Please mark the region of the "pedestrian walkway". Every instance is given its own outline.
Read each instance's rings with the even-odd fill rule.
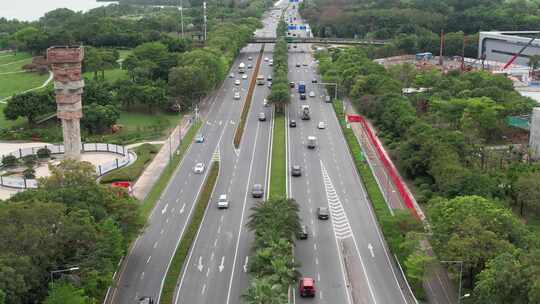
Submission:
[[[132,195],[140,200],[144,200],[155,184],[156,183],[167,166],[173,154],[179,147],[181,142],[181,138],[183,138],[190,128],[193,119],[191,115],[184,115],[182,118],[178,126],[171,133],[167,140],[159,142],[163,144],[159,151],[152,161],[143,172],[132,187]],[[139,144],[135,144],[128,147],[133,147]]]
[[[373,146],[368,139],[365,131],[360,123],[351,123],[350,126],[362,148],[366,161],[367,161],[384,196],[390,211],[408,209],[395,185],[389,177],[383,164],[379,158]],[[436,264],[427,270],[427,274],[423,284],[428,303],[439,304],[453,304],[458,302],[457,297],[457,292],[444,267],[439,263],[434,263]],[[359,115],[348,100],[344,101],[345,107],[345,113],[349,115]],[[422,244],[426,253],[431,256],[435,255],[426,239]],[[415,206],[423,218],[423,213],[415,201]],[[383,152],[388,155],[384,149],[383,147]],[[379,143],[382,148],[382,143]]]

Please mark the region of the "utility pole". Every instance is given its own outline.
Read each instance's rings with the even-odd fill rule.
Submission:
[[[206,6],[206,2],[203,2],[203,10],[204,30],[204,41],[208,40],[207,39],[207,21]]]
[[[179,0],[180,17],[181,23],[181,37],[184,38],[184,31],[183,14],[183,0]]]
[[[439,64],[441,67],[442,69],[443,65],[443,58],[444,40],[444,31],[445,30],[441,29],[440,42],[440,49],[439,60]]]

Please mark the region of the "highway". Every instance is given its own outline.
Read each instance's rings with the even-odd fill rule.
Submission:
[[[316,280],[317,292],[316,299],[301,299],[295,290],[295,303],[408,303],[407,290],[390,254],[377,223],[375,216],[362,184],[355,170],[354,165],[331,104],[324,102],[325,91],[320,82],[315,63],[311,53],[311,45],[290,46],[289,59],[289,79],[297,84],[300,80],[306,82],[306,92],[314,91],[315,96],[300,101],[297,89],[291,90],[292,100],[288,113],[289,119],[297,120],[297,128],[288,128],[288,157],[290,165],[297,164],[302,165],[303,177],[289,177],[288,195],[297,200],[301,208],[301,217],[310,234],[309,239],[296,241],[295,260],[301,264],[300,271],[303,276],[311,277]],[[331,219],[327,221],[318,220],[316,214],[317,207],[329,207]],[[310,105],[311,120],[301,120],[299,114],[301,103]],[[315,150],[307,150],[306,145],[307,136],[317,136],[318,146]],[[322,130],[317,129],[317,124],[321,121],[326,122],[326,128]],[[305,31],[294,31],[299,36],[305,35]],[[296,15],[298,22],[302,20],[291,9],[290,14]],[[317,83],[312,83],[313,78],[318,79]],[[302,67],[295,67],[298,62]]]

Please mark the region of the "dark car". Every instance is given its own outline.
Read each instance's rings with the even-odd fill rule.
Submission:
[[[329,218],[329,211],[327,207],[320,207],[318,208],[317,209],[317,215],[318,219],[323,220],[328,220]]]
[[[291,175],[297,177],[302,175],[301,169],[300,165],[293,165],[291,168]]]
[[[312,83],[316,83],[319,81],[315,78],[313,78],[312,81]]]
[[[289,125],[291,127],[296,127],[296,121],[294,120],[290,120]]]
[[[252,188],[252,196],[255,198],[259,198],[263,197],[264,192],[263,188],[261,184],[254,184]]]
[[[300,98],[301,100],[305,100],[306,98],[306,94],[304,93],[300,93]]]
[[[252,64],[248,64],[247,68],[250,69],[253,67]]]
[[[154,300],[150,297],[143,297],[139,298],[139,304],[154,304]]]
[[[294,82],[290,82],[290,84],[289,82],[290,88],[294,88],[295,87],[295,83]]]
[[[307,239],[308,237],[308,233],[307,226],[302,224],[297,234],[297,238],[303,240]]]
[[[301,64],[300,63],[296,63],[296,67],[301,67]]]

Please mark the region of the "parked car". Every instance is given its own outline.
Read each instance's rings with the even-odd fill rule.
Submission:
[[[288,126],[293,128],[297,126],[295,125],[297,125],[295,120],[290,120],[289,124],[290,125]]]
[[[256,198],[260,198],[263,197],[264,192],[263,187],[261,184],[254,184],[252,187],[252,197]]]
[[[199,174],[203,173],[205,169],[205,165],[202,163],[197,163],[194,168],[194,173]]]
[[[328,220],[329,218],[329,211],[327,207],[318,207],[317,210],[317,215],[318,219],[323,220]]]
[[[291,168],[291,175],[295,177],[298,177],[302,175],[301,166],[299,165],[293,165]]]

